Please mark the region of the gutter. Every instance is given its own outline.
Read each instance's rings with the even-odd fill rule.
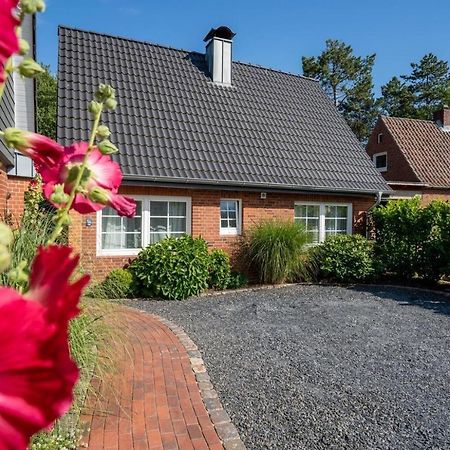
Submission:
[[[212,189],[219,190],[217,189],[230,190],[243,189],[249,191],[259,191],[264,190],[268,192],[303,193],[308,193],[315,192],[324,194],[327,193],[356,196],[361,195],[385,194],[389,194],[393,192],[392,190],[383,191],[358,189],[353,190],[323,186],[316,187],[312,186],[284,185],[269,183],[221,181],[215,180],[203,180],[183,178],[155,177],[148,176],[124,175],[123,185],[130,185],[154,184],[166,187]]]
[[[377,191],[375,203],[367,210],[366,215],[366,238],[369,239],[369,220],[368,220],[371,216],[372,211],[377,207],[379,206],[382,200],[383,191],[380,191],[378,193]]]

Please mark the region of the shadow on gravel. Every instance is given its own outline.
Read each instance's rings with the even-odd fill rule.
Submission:
[[[383,299],[387,299],[396,301],[402,306],[416,306],[433,311],[439,314],[450,315],[450,298],[438,293],[428,292],[417,289],[404,288],[400,287],[366,286],[361,285],[357,286],[349,287],[350,290],[369,293]]]

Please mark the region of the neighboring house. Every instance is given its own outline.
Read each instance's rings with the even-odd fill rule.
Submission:
[[[226,26],[211,30],[206,37],[206,55],[138,41],[62,27],[59,31],[58,112],[58,140],[63,144],[88,139],[90,122],[87,106],[99,83],[110,83],[117,91],[118,109],[105,115],[104,121],[112,131],[112,139],[121,150],[116,157],[125,175],[121,192],[134,197],[138,203],[138,211],[135,219],[119,218],[110,207],[90,216],[75,219],[69,240],[81,251],[83,267],[99,277],[115,267],[122,266],[143,247],[167,237],[187,233],[204,237],[210,246],[231,250],[242,232],[266,217],[295,220],[304,224],[314,242],[321,242],[329,235],[364,230],[365,212],[373,206],[379,194],[388,192],[389,188],[341,116],[316,81],[296,75],[253,65],[232,61],[233,33]]]
[[[378,121],[372,133],[367,146],[367,152],[392,189],[396,191],[390,198],[407,198],[417,195],[421,195],[424,205],[434,199],[450,200],[450,110],[447,106],[436,113],[434,121],[400,118],[381,116]]]
[[[31,159],[6,148],[2,140],[0,138],[0,218],[10,220],[14,223],[19,222],[23,209],[23,195],[28,186],[29,181],[34,175],[34,168]],[[24,79],[16,72],[8,78],[4,94],[0,103],[0,129],[2,130],[8,127],[15,127],[30,131],[35,131],[36,119],[35,82],[31,79]],[[30,43],[30,56],[35,57],[35,20],[33,16],[26,15],[22,27],[22,35]],[[22,57],[14,56],[15,65],[19,64]]]

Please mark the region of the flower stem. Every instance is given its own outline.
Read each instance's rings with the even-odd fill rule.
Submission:
[[[64,225],[67,221],[69,214],[71,208],[79,189],[82,178],[87,165],[89,155],[94,147],[95,140],[103,109],[103,103],[101,103],[101,108],[95,115],[92,127],[89,141],[89,145],[81,166],[74,183],[68,201],[62,210],[59,210],[57,214],[57,220],[53,231],[47,243],[47,245],[53,244],[61,233],[63,229]]]

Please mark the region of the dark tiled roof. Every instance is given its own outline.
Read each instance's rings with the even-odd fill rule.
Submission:
[[[199,53],[173,49],[153,44],[61,27],[59,31],[59,52],[58,137],[62,144],[88,138],[89,120],[86,107],[99,83],[108,83],[116,88],[119,106],[115,112],[106,114],[105,121],[113,132],[112,140],[121,150],[117,158],[127,179],[134,179],[226,185],[245,185],[297,189],[359,191],[369,192],[390,190],[348,127],[315,81],[299,76],[233,61],[233,87],[223,87],[213,84],[206,72],[205,56]]]
[[[411,168],[418,178],[419,182],[427,183],[435,187],[450,187],[450,132],[442,130],[435,122],[423,120],[388,117],[382,116],[382,120],[408,162]]]

